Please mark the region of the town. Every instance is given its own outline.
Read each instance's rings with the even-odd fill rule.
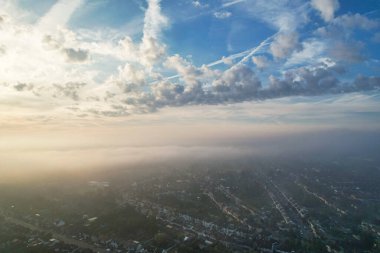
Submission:
[[[190,164],[183,168],[175,167],[140,176],[123,176],[122,172],[116,177],[106,177],[101,180],[87,180],[83,178],[59,185],[53,181],[49,184],[35,186],[31,189],[24,188],[9,190],[7,185],[2,185],[0,223],[0,252],[15,252],[19,249],[27,249],[31,252],[340,252],[375,251],[379,249],[380,229],[379,169],[373,171],[371,162],[358,161],[361,170],[368,170],[366,175],[360,174],[355,168],[345,169],[345,161],[309,161],[300,159],[292,161],[279,159],[275,161],[261,160],[242,163],[224,163]]]

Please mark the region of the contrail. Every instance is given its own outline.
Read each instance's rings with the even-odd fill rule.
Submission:
[[[232,67],[246,62],[251,57],[257,53],[265,46],[269,44],[270,40],[271,40],[279,33],[275,33],[269,37],[264,40],[257,46],[248,50],[228,56],[223,59],[221,59],[205,65],[208,67],[212,67],[221,64],[223,64],[225,59],[235,59],[242,58],[239,62],[233,65]],[[164,79],[165,81],[175,79],[181,76],[177,74],[177,75],[170,76]],[[155,83],[158,81],[155,81],[151,83]]]
[[[245,0],[235,0],[233,1],[232,1],[222,4],[222,7],[225,8],[239,3],[247,1]]]
[[[202,16],[212,14],[216,12],[224,9],[239,3],[245,2],[247,0],[236,0],[229,2],[225,3],[218,7],[198,14],[197,15],[188,17],[187,20],[196,18]]]
[[[231,60],[236,59],[243,57],[248,54],[251,50],[253,50],[253,48],[248,50],[245,50],[245,51],[234,54],[228,56],[223,59],[218,60],[210,63],[206,65],[209,67],[211,67],[224,63],[226,58]]]
[[[263,41],[256,47],[251,50],[249,54],[248,54],[244,57],[236,64],[235,65],[241,64],[247,62],[247,60],[262,49],[265,46],[269,44],[269,41],[273,39],[278,33],[276,33],[274,34]]]

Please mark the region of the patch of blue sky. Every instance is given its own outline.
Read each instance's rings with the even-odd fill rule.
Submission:
[[[24,10],[28,12],[29,12],[28,18],[29,22],[34,23],[38,21],[40,17],[44,15],[45,13],[49,11],[50,8],[56,4],[58,0],[50,0],[40,1],[20,0],[13,0],[15,5]]]
[[[130,22],[137,18],[143,18],[144,12],[140,9],[138,4],[134,1],[116,0],[99,0],[95,1],[86,1],[72,16],[69,25],[72,28],[86,28],[90,29],[97,28],[105,28],[109,27],[115,29],[121,28]]]

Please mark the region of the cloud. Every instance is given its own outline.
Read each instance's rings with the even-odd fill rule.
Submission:
[[[231,101],[243,101],[249,98],[255,97],[257,93],[261,87],[261,82],[252,70],[243,64],[238,64],[223,72],[220,78],[219,78],[212,83],[212,92],[216,99],[219,103],[223,103]]]
[[[334,13],[339,9],[340,5],[338,0],[312,0],[311,2],[311,6],[317,10],[320,14],[324,21],[328,22],[332,21],[334,17]]]
[[[157,106],[174,105],[179,105],[179,101],[180,101],[185,89],[184,86],[165,81],[163,81],[156,84],[154,84],[152,88],[152,92],[156,102],[155,102]]]
[[[380,77],[369,77],[361,75],[359,75],[359,76],[355,78],[354,85],[355,86],[357,90],[372,90],[377,88],[378,90],[380,87]]]
[[[134,99],[130,100],[136,106],[141,102],[145,105],[153,106],[150,111],[167,106],[179,106],[199,104],[224,104],[256,100],[262,100],[293,96],[317,96],[327,94],[337,94],[355,92],[365,90],[371,90],[380,88],[379,78],[373,77],[363,77],[357,78],[353,83],[346,83],[339,80],[339,76],[345,72],[344,67],[331,63],[320,63],[312,67],[302,67],[290,70],[283,73],[282,77],[277,77],[271,76],[265,86],[250,68],[243,64],[237,64],[219,75],[210,85],[197,80],[186,86],[165,81],[157,83],[153,86],[151,95],[142,96],[143,100]]]
[[[87,50],[81,49],[66,48],[62,49],[62,51],[64,54],[68,62],[83,62],[89,59],[89,51]]]
[[[220,104],[244,101],[248,98],[253,98],[261,86],[261,83],[252,70],[243,64],[238,64],[232,67],[223,73],[219,72],[212,72],[204,67],[196,68],[178,56],[173,56],[166,64],[169,66],[175,67],[180,75],[184,80],[184,84],[177,84],[167,81],[161,81],[153,85],[151,93],[140,94],[139,96],[128,99],[127,104],[133,104],[134,106],[147,105],[151,107],[149,110],[154,111],[161,107],[170,106],[179,106],[199,104]],[[210,77],[210,83],[205,83],[206,77]]]
[[[51,31],[48,34],[44,31],[39,30],[35,25],[26,24],[10,18],[1,31],[2,40],[1,47],[5,53],[0,56],[0,71],[1,81],[7,83],[37,83],[41,85],[51,86],[53,82],[67,82],[72,81],[91,82],[92,75],[94,74],[94,70],[82,69],[78,66],[74,66],[73,62],[79,62],[87,59],[87,49],[83,48],[82,42],[78,40],[75,33],[66,29],[62,29]]]
[[[261,95],[265,98],[292,96],[300,96],[298,95],[306,96],[337,93],[344,91],[344,86],[340,87],[340,82],[337,76],[345,71],[343,68],[337,65],[333,65],[329,66],[323,63],[321,63],[313,68],[305,67],[301,67],[284,72],[282,78],[279,78],[271,76],[269,78],[269,84],[267,88],[262,90]]]
[[[64,57],[67,62],[75,63],[79,63],[84,62],[88,60],[90,54],[88,49],[78,48],[72,46],[78,46],[82,43],[79,42],[75,33],[69,30],[62,28],[59,29],[48,34],[44,34],[42,41],[43,46],[48,50],[56,50],[62,53]]]
[[[218,19],[224,19],[229,18],[232,14],[231,12],[223,11],[219,12],[214,12],[214,17]]]
[[[326,26],[318,28],[315,33],[318,35],[328,38],[336,38],[334,39],[352,37],[355,30],[360,30],[369,31],[380,27],[380,24],[378,20],[372,20],[367,17],[360,14],[344,14],[334,19]]]
[[[268,37],[264,40],[257,46],[247,51],[243,58],[234,65],[242,64],[245,64],[250,61],[252,56],[258,53],[265,51],[266,46],[270,45],[270,41],[271,41],[279,34],[277,33]]]
[[[233,58],[231,55],[227,57],[224,56],[222,57],[221,62],[226,65],[232,65],[233,63]],[[210,64],[206,65],[209,66],[210,66]],[[215,64],[215,63],[216,62],[212,63]]]
[[[346,29],[355,29],[370,30],[378,28],[380,24],[377,20],[372,20],[367,17],[357,13],[355,14],[345,14],[338,17],[333,20],[332,19],[332,24],[338,26],[343,27]]]
[[[149,37],[144,37],[139,49],[140,57],[141,64],[142,64],[150,69],[151,69],[156,62],[158,62],[158,60],[162,59],[166,52],[166,46],[162,44],[157,40],[153,38]]]
[[[267,57],[263,56],[253,56],[252,58],[252,62],[260,69],[262,69],[268,67],[270,63]]]
[[[159,59],[164,55],[165,51],[165,46],[159,42],[162,30],[170,24],[166,16],[161,13],[160,0],[148,0],[148,8],[145,13],[142,43],[140,45],[140,54],[142,64],[150,67]]]
[[[352,39],[353,30],[357,29],[371,31],[378,27],[377,21],[369,19],[358,14],[348,14],[333,18],[311,37],[301,31],[302,25],[308,22],[306,8],[308,4],[300,5],[300,1],[279,0],[275,2],[262,0],[252,1],[223,1],[223,6],[217,10],[211,10],[208,14],[218,11],[216,18],[225,18],[231,15],[223,9],[238,3],[233,9],[248,17],[253,18],[270,26],[271,35],[256,47],[220,59],[209,64],[195,65],[189,58],[176,54],[170,55],[171,48],[161,36],[170,23],[167,17],[162,13],[160,0],[149,0],[145,15],[139,17],[143,22],[142,32],[137,36],[129,36],[124,33],[111,31],[70,30],[66,28],[43,29],[35,25],[7,20],[6,24],[1,24],[2,40],[0,48],[5,48],[0,58],[0,75],[2,79],[0,85],[6,86],[10,96],[24,96],[59,111],[80,117],[116,117],[135,114],[151,113],[166,107],[175,107],[191,105],[222,105],[295,96],[314,96],[372,90],[378,89],[378,78],[369,76],[361,76],[352,81],[344,81],[343,66],[365,60],[362,50],[366,46]],[[62,27],[82,1],[72,0],[66,5],[60,0],[52,9],[69,10],[68,14],[58,18],[53,22],[62,22]],[[213,68],[219,64],[226,64],[220,68]],[[45,15],[47,19],[53,18],[50,14]],[[255,71],[266,67],[266,71]]]
[[[283,78],[279,79],[274,77],[270,77],[270,82],[268,87],[262,90],[261,95],[265,98],[292,96],[313,96],[327,94],[339,94],[380,89],[380,77],[372,77],[358,76],[351,82],[341,82],[338,77],[345,72],[345,69],[341,66],[333,64],[329,66],[324,63],[321,63],[314,68],[302,67],[288,71],[283,74]]]
[[[86,86],[86,84],[84,83],[80,83],[71,82],[60,85],[58,84],[54,84],[54,89],[55,89],[53,97],[54,96],[60,96],[65,98],[69,98],[73,100],[79,100],[79,93],[82,88]]]
[[[161,33],[163,29],[167,26],[168,26],[169,22],[166,16],[165,16],[161,13],[160,0],[148,0],[148,8],[146,11],[144,21],[144,37],[152,38],[155,39],[159,39]]]
[[[211,67],[216,66],[221,64],[232,65],[234,60],[237,59],[247,56],[250,52],[256,48],[256,47],[248,50],[227,56],[223,56],[222,59],[214,61],[206,65],[209,67]]]
[[[143,35],[140,43],[136,43],[128,36],[118,41],[122,49],[122,53],[124,60],[130,61],[143,66],[147,68],[147,72],[151,72],[155,64],[159,62],[159,60],[163,59],[166,54],[166,45],[161,42],[161,35],[163,30],[169,25],[169,21],[167,17],[163,15],[161,11],[160,0],[148,0],[148,7],[145,12],[143,30]]]
[[[138,67],[138,66],[127,63],[124,67],[119,67],[119,72],[117,77],[116,78],[112,78],[112,81],[116,82],[119,87],[124,91],[122,92],[130,92],[134,91],[139,88],[140,88],[146,84],[146,76],[145,71],[141,68]]]
[[[355,35],[357,30],[364,32],[368,32],[378,28],[380,25],[379,21],[370,19],[365,16],[358,14],[345,14],[335,18],[326,26],[318,28],[314,33],[325,40],[326,50],[329,54],[329,56],[337,60],[351,62],[351,63],[363,61],[367,58],[363,53],[366,45],[363,41],[358,41]]]
[[[31,87],[24,83],[20,83],[16,85],[14,85],[14,88],[18,91],[22,91],[28,89],[32,88]]]
[[[333,43],[332,44],[329,49],[329,52],[331,56],[338,60],[342,61],[355,63],[356,62],[361,62],[365,60],[366,59],[365,55],[363,55],[362,51],[364,47],[364,43],[360,42],[351,41],[351,42],[338,41]]]
[[[5,53],[6,55],[6,47],[4,45],[0,45],[0,56],[4,55]]]
[[[83,4],[84,0],[60,0],[49,10],[50,11],[46,14],[39,20],[38,25],[39,29],[44,30],[53,30],[57,28],[59,26],[65,26],[66,24],[70,19],[73,13]]]
[[[298,35],[295,31],[291,33],[281,33],[276,36],[270,46],[270,50],[272,54],[275,58],[281,58],[279,59],[286,57],[292,53],[296,48],[299,48]]]
[[[230,1],[226,1],[225,3],[223,3],[222,7],[225,8],[226,8],[239,3],[245,2],[247,0],[234,0]]]
[[[255,100],[262,100],[293,96],[317,96],[327,94],[337,94],[348,93],[366,90],[372,90],[380,88],[380,78],[376,77],[366,77],[360,76],[350,83],[340,81],[339,76],[346,72],[342,66],[332,63],[320,63],[312,67],[302,67],[290,70],[283,73],[282,77],[269,76],[268,84],[264,85],[251,69],[243,64],[236,65],[224,72],[209,85],[197,82],[190,88],[168,82],[157,84],[154,88],[152,99],[157,99],[160,103],[154,103],[154,106],[162,107],[168,105],[181,106],[191,104],[221,104]]]
[[[206,66],[203,66],[199,68],[196,67],[186,60],[177,54],[176,55],[168,57],[164,63],[164,66],[170,69],[172,69],[176,71],[183,80],[184,80],[185,84],[192,85],[194,85],[203,80],[207,78],[211,78],[215,77],[215,73]]]
[[[195,1],[192,1],[192,5],[197,8],[204,9],[204,8],[208,8],[210,6],[207,4],[200,3],[202,2],[198,0]]]
[[[297,65],[311,64],[314,63],[319,60],[319,59],[323,54],[326,50],[326,44],[323,40],[311,39],[306,41],[302,42],[302,50],[298,51],[294,51],[287,60],[285,64],[284,65],[285,67],[289,67]]]

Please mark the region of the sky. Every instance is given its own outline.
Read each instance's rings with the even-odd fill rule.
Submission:
[[[198,154],[205,154],[204,147],[231,150],[244,140],[340,129],[364,132],[380,130],[380,1],[332,0],[188,0],[0,0],[0,145],[2,168],[51,167],[86,167],[98,164],[106,166],[111,162],[143,158],[145,154],[130,148],[147,147],[150,154],[175,154],[180,147],[199,148]],[[166,152],[156,152],[159,147]],[[78,150],[87,152],[83,156]]]

